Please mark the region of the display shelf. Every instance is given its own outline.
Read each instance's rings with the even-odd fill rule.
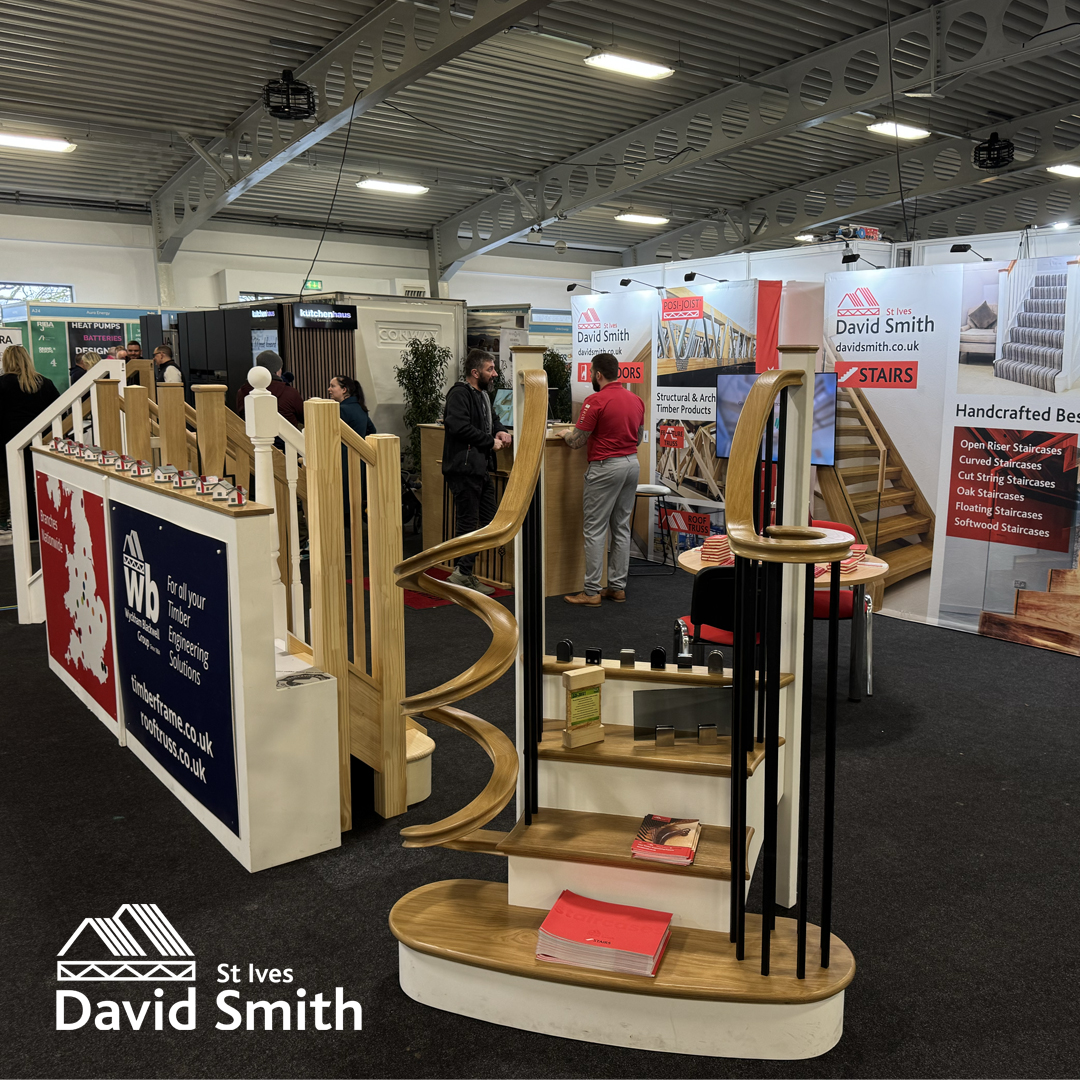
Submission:
[[[772,939],[772,975],[762,976],[753,958],[760,953],[761,916],[747,912],[746,961],[737,961],[728,934],[673,926],[670,942],[654,978],[580,968],[536,960],[537,933],[548,911],[509,906],[506,883],[454,879],[427,884],[403,896],[390,911],[389,925],[397,940],[412,950],[464,964],[539,980],[639,994],[723,1002],[782,1004],[810,1004],[840,994],[854,977],[855,961],[848,947],[833,934],[830,967],[825,970],[808,961],[806,979],[795,978],[796,921],[778,917]],[[820,928],[810,925],[807,931],[811,955],[819,946]]]
[[[527,826],[523,818],[498,846],[497,853],[509,856],[592,864],[693,878],[730,880],[729,829],[723,826],[702,825],[695,861],[687,867],[632,857],[630,849],[641,823],[641,818],[547,808],[542,808]],[[746,828],[746,847],[748,852],[754,829]],[[746,878],[750,878],[748,858]]]
[[[563,748],[559,731],[545,732],[540,745],[539,756],[541,761],[562,762],[679,773],[699,776],[730,777],[731,771],[730,737],[720,737],[714,745],[701,745],[691,739],[679,740],[671,747],[657,747],[652,740],[635,740],[633,727],[605,723],[605,738],[603,742],[575,748]],[[757,742],[753,750],[746,753],[747,776],[752,776],[765,757],[763,745]]]
[[[607,680],[636,682],[686,686],[726,686],[732,684],[732,669],[726,668],[723,673],[710,674],[705,666],[697,665],[690,669],[680,668],[673,664],[667,664],[663,669],[653,669],[648,662],[637,661],[633,667],[624,667],[618,660],[606,659],[601,661]],[[576,657],[569,662],[559,662],[549,655],[544,657],[543,670],[544,676],[557,675],[585,666],[586,662],[583,657]],[[780,685],[785,688],[795,680],[792,673],[782,673]]]

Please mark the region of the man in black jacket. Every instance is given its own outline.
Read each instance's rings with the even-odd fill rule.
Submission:
[[[454,385],[447,393],[444,410],[444,444],[442,469],[455,500],[456,518],[455,535],[462,535],[490,523],[496,512],[494,487],[488,471],[495,468],[495,452],[511,444],[511,435],[493,412],[488,392],[497,377],[494,355],[479,349],[471,349],[466,358],[464,381]],[[473,573],[475,555],[469,554],[458,559],[449,582],[490,595],[494,590],[480,582]]]

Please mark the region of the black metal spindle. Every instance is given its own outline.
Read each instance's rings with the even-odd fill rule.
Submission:
[[[763,639],[759,641],[762,629],[766,624],[769,580],[765,565],[755,560],[753,564],[754,593],[756,600],[755,652],[757,668],[757,688],[756,701],[757,721],[756,738],[758,742],[763,742],[765,737],[765,713],[766,671],[765,651],[763,647]],[[752,738],[748,745],[752,749]]]
[[[779,796],[778,759],[780,708],[780,670],[783,563],[765,563],[768,588],[768,604],[767,619],[763,631],[763,643],[767,658],[765,755],[764,806],[762,942],[761,975],[769,975],[771,948],[771,933],[775,926],[777,842],[778,838],[777,805]]]
[[[831,566],[826,709],[826,747],[825,752],[822,890],[821,941],[821,967],[828,968],[830,961],[832,889],[834,837],[834,819],[836,720],[839,646],[838,637],[839,618],[840,562],[835,561]]]
[[[805,979],[808,905],[808,874],[809,840],[811,737],[812,733],[813,642],[815,577],[815,564],[807,563],[805,567],[803,654],[802,675],[803,679],[801,711],[797,871],[797,978]]]
[[[739,842],[739,804],[734,765],[741,751],[743,702],[747,689],[742,678],[743,655],[746,645],[742,637],[743,609],[746,602],[745,579],[747,561],[737,555],[734,560],[735,598],[732,670],[732,705],[730,742],[731,748],[731,771],[729,791],[729,861],[731,869],[729,916],[729,937],[734,944],[738,938],[738,916],[742,878],[746,871],[740,869],[742,861],[742,846]]]
[[[779,525],[783,524],[783,507],[786,453],[786,435],[788,400],[788,387],[783,387],[780,394],[778,443],[776,470],[775,506],[774,524]]]
[[[543,732],[543,644],[542,547],[542,509],[539,485],[534,493],[522,527],[522,567],[518,617],[521,629],[523,666],[524,810],[526,824],[531,824],[532,816],[538,809],[538,748]]]

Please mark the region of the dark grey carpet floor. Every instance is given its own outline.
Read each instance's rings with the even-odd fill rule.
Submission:
[[[388,910],[403,893],[428,881],[451,877],[504,879],[505,866],[493,856],[401,849],[397,832],[402,823],[434,820],[467,802],[487,780],[489,762],[469,740],[437,727],[433,796],[400,821],[383,822],[367,810],[371,778],[355,767],[356,826],[337,851],[255,875],[247,874],[47,670],[44,627],[26,627],[0,611],[0,649],[5,673],[0,748],[2,827],[0,1074],[7,1076],[201,1077],[206,1076],[503,1077],[1074,1076],[1080,1066],[1076,908],[1080,885],[1077,815],[1080,744],[1077,659],[919,625],[876,618],[876,695],[861,704],[840,703],[835,930],[852,948],[859,967],[846,1001],[845,1033],[837,1048],[816,1061],[767,1063],[626,1051],[495,1027],[416,1005],[398,988],[396,944],[386,927]],[[192,945],[198,958],[198,1031],[54,1031],[55,953],[86,915],[110,915],[123,902],[158,903]],[[290,967],[310,996],[340,986],[364,1007],[363,1032],[223,1032],[214,1029],[217,964]],[[669,646],[671,619],[688,608],[690,577],[634,579],[628,603],[584,611],[549,602],[548,642],[566,635],[603,648]],[[476,620],[453,608],[407,613],[409,689],[429,686],[460,670],[483,650],[487,637]],[[512,682],[509,676],[464,706],[512,731]],[[0,550],[0,608],[12,603],[10,548]],[[822,746],[815,740],[815,778],[819,778]]]

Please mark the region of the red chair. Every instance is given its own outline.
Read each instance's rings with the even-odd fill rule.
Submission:
[[[839,619],[853,620],[853,631],[855,621],[856,601],[861,603],[865,631],[866,693],[872,695],[872,604],[870,596],[860,587],[841,587],[839,597]],[[849,699],[860,700],[862,696],[858,689],[858,642],[854,631],[851,637],[851,652],[849,682]],[[814,620],[827,620],[829,616],[830,596],[828,588],[816,588],[814,598]],[[858,535],[853,527],[842,523],[824,520],[811,520],[811,526],[845,533],[858,542]],[[828,574],[818,580],[828,581]]]
[[[676,633],[677,651],[684,651],[678,645],[680,636],[690,652],[695,653],[695,662],[704,662],[704,658],[697,655],[699,647],[711,645],[734,646],[735,572],[733,566],[712,566],[701,569],[694,579],[690,614],[676,619]],[[760,634],[756,640],[760,644]]]

